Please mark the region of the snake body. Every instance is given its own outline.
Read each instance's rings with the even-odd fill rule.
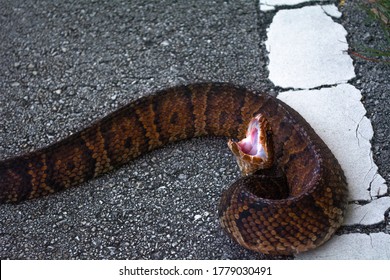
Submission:
[[[318,247],[330,238],[342,222],[346,205],[347,185],[343,172],[333,154],[305,120],[294,110],[274,97],[229,84],[219,83],[200,83],[166,89],[134,101],[112,113],[81,131],[63,140],[31,153],[0,161],[0,203],[14,203],[50,194],[82,183],[120,166],[145,153],[175,141],[208,135],[229,137],[235,139],[243,137],[247,126],[253,116],[260,113],[266,117],[272,129],[275,161],[273,167],[239,179],[227,190],[223,193],[219,207],[219,216],[222,227],[235,240],[245,248],[268,254],[289,254],[302,252]]]

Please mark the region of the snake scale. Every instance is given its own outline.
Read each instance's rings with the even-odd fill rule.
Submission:
[[[342,222],[346,206],[347,184],[342,170],[333,154],[305,120],[294,110],[279,100],[269,95],[251,91],[241,87],[223,83],[200,83],[166,89],[134,101],[103,118],[83,130],[45,148],[0,162],[0,203],[15,203],[28,199],[36,198],[75,186],[116,168],[145,153],[175,141],[209,135],[240,139],[245,138],[247,127],[252,123],[255,116],[261,114],[260,126],[266,125],[265,131],[253,130],[256,137],[259,132],[263,142],[259,157],[270,161],[263,168],[237,180],[223,193],[218,209],[220,222],[226,233],[245,248],[266,254],[283,255],[298,253],[318,247],[330,238]],[[242,151],[237,151],[240,142],[231,141],[229,145],[238,157],[240,152],[245,158],[245,148],[241,145]],[[256,155],[248,151],[249,156],[253,159]]]

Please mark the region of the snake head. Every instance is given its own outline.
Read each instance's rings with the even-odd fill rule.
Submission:
[[[229,148],[236,157],[237,162],[243,175],[248,175],[253,173],[260,169],[270,168],[273,164],[273,152],[272,131],[269,123],[263,115],[259,114],[250,120],[245,138],[238,142],[231,140],[228,141]]]

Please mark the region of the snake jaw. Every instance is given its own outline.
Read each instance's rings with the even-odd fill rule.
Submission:
[[[273,164],[273,156],[272,133],[271,128],[266,118],[262,115],[258,114],[250,121],[248,127],[245,138],[238,142],[231,140],[228,141],[228,145],[230,149],[235,156],[241,171],[244,175],[252,174],[260,169],[270,168]]]

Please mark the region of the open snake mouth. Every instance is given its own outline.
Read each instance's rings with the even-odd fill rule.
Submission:
[[[237,143],[238,147],[244,153],[253,156],[259,157],[264,160],[268,159],[267,158],[267,154],[264,148],[265,138],[267,136],[263,135],[266,132],[261,127],[260,121],[260,117],[255,117],[250,122],[247,130],[246,137]]]
[[[251,174],[260,169],[263,169],[271,167],[273,163],[273,157],[272,134],[270,126],[265,117],[258,113],[249,123],[245,138],[238,142],[234,142],[233,140],[229,140],[228,145],[231,150],[236,157],[239,166],[243,174],[246,175]]]

